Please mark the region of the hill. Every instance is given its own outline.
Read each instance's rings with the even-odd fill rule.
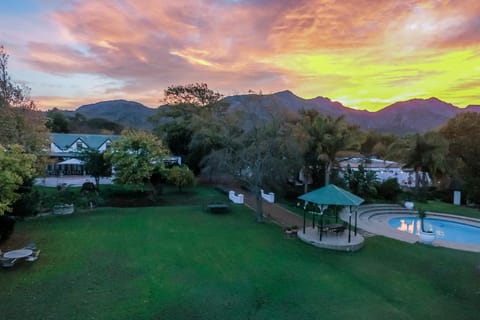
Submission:
[[[146,120],[155,113],[155,109],[147,107],[137,102],[122,100],[114,100],[110,101],[104,101],[81,106],[73,112],[79,113],[88,118],[103,118],[123,125],[127,127],[149,130],[152,129],[152,125]]]
[[[413,99],[392,104],[376,112],[371,112],[349,108],[340,103],[321,96],[311,99],[302,99],[288,90],[266,95],[249,94],[231,96],[224,98],[224,102],[228,103],[232,111],[238,108],[253,110],[258,113],[263,113],[270,109],[284,109],[295,114],[302,109],[314,109],[326,115],[334,117],[344,116],[347,121],[366,130],[376,130],[381,132],[398,134],[419,133],[434,129],[443,125],[450,119],[460,113],[469,111],[480,112],[480,105],[471,105],[464,109],[459,108],[451,104],[433,97],[428,99]],[[119,123],[127,127],[150,130],[152,126],[147,119],[155,113],[155,109],[147,107],[137,102],[122,100],[100,102],[79,107],[74,113],[79,113],[89,118],[102,118]]]
[[[357,110],[346,107],[342,104],[323,97],[319,97],[311,99],[303,99],[295,95],[289,91],[283,91],[269,95],[243,95],[227,97],[225,101],[229,102],[233,108],[255,108],[259,109],[270,106],[277,108],[282,108],[293,112],[297,112],[302,109],[314,109],[328,116],[337,117],[343,115],[347,121],[360,127],[366,130],[370,129],[388,133],[402,134],[415,133],[419,133],[438,128],[444,124],[459,113],[468,111],[472,111],[476,112],[480,111],[480,106],[470,106],[466,109],[462,109],[440,100],[436,98],[422,99],[413,99],[401,102],[397,102],[377,112],[370,112],[362,110]]]

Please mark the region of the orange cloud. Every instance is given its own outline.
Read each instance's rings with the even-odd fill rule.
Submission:
[[[451,1],[413,0],[404,1],[390,0],[375,1],[367,0],[264,0],[224,1],[192,0],[162,1],[140,0],[106,1],[85,0],[73,3],[54,12],[50,16],[63,36],[63,42],[52,42],[47,39],[34,39],[28,43],[29,57],[27,61],[35,70],[74,77],[80,73],[114,80],[122,83],[102,91],[96,91],[97,99],[117,97],[140,98],[151,103],[162,99],[163,89],[170,85],[198,82],[208,82],[209,86],[226,94],[251,90],[270,92],[289,88],[306,97],[322,95],[344,102],[357,102],[366,108],[370,101],[385,101],[422,92],[429,96],[452,97],[449,88],[468,88],[454,83],[456,79],[451,66],[446,66],[446,59],[439,61],[436,56],[448,57],[448,53],[463,50],[480,51],[480,2],[476,0]],[[474,84],[478,79],[478,71],[458,74],[458,80]],[[434,83],[427,83],[429,78],[442,83],[436,87]],[[463,96],[472,96],[471,88]],[[479,59],[469,54],[469,59]],[[417,87],[419,83],[423,86],[420,91]],[[376,87],[367,89],[366,84]],[[451,82],[444,82],[447,76]]]

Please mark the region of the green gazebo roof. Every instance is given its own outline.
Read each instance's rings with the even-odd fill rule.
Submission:
[[[357,206],[364,202],[365,200],[347,191],[332,184],[328,185],[310,192],[298,197],[299,199],[313,203],[321,205],[334,205],[353,206]]]

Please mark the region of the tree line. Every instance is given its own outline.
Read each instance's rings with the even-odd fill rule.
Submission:
[[[480,135],[480,115],[476,113],[463,113],[452,119],[441,128],[420,134],[399,136],[371,131],[363,131],[358,127],[350,124],[342,117],[334,118],[323,115],[316,110],[302,110],[297,114],[281,109],[274,105],[263,105],[259,108],[230,110],[222,99],[222,95],[209,89],[206,84],[192,84],[185,86],[176,86],[165,89],[165,99],[170,105],[158,109],[157,113],[151,120],[155,126],[154,133],[163,140],[174,154],[181,155],[196,174],[202,174],[211,177],[227,174],[239,181],[256,195],[258,202],[259,220],[261,220],[261,205],[260,188],[282,191],[288,190],[288,182],[294,181],[300,171],[304,179],[304,192],[308,191],[308,181],[316,188],[337,179],[337,158],[362,155],[397,161],[414,170],[417,193],[426,188],[428,176],[433,180],[431,188],[446,190],[463,190],[468,200],[476,203],[480,202],[480,172],[477,168],[480,149],[476,142]],[[200,92],[202,97],[212,97],[206,100],[193,97],[186,99],[184,95],[194,96]],[[252,94],[251,98],[257,99],[260,106],[261,95]],[[182,97],[177,96],[176,92],[182,92]]]
[[[400,162],[413,169],[417,175],[417,189],[421,186],[427,174],[434,179],[434,186],[447,190],[458,189],[463,190],[469,200],[476,203],[480,203],[480,173],[478,159],[480,148],[476,142],[480,135],[480,116],[476,113],[462,113],[437,130],[415,135],[399,136],[363,130],[346,122],[343,117],[334,118],[323,115],[316,110],[305,110],[295,113],[262,102],[261,94],[251,94],[251,99],[257,99],[259,108],[230,109],[223,99],[223,95],[210,89],[204,82],[195,84],[171,86],[164,91],[164,99],[169,105],[160,108],[150,120],[154,125],[153,133],[149,133],[127,130],[102,159],[108,159],[117,169],[116,175],[118,182],[129,184],[154,184],[165,180],[163,159],[169,155],[181,156],[187,166],[175,173],[175,181],[181,187],[191,182],[191,171],[208,179],[215,179],[221,176],[227,176],[255,194],[257,201],[257,220],[262,221],[260,189],[267,189],[280,192],[295,190],[294,184],[303,183],[303,191],[336,181],[336,158],[361,154]],[[49,130],[71,132],[72,128],[87,120],[78,118],[66,118],[57,110],[53,110],[46,119],[37,110],[35,104],[28,96],[28,88],[15,84],[8,73],[8,53],[0,46],[0,175],[0,215],[11,210],[12,205],[19,197],[18,189],[42,171],[47,154]],[[353,174],[351,189],[364,190],[358,187],[361,180],[364,186],[369,178]],[[103,175],[107,170],[101,166],[98,175]],[[298,178],[300,172],[303,179]]]

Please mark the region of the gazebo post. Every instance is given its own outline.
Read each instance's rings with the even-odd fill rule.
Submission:
[[[308,202],[306,200],[304,206],[303,222],[303,234],[305,234],[306,224],[306,210]]]
[[[323,231],[323,215],[324,211],[328,208],[328,205],[318,205],[318,207],[320,211],[320,228],[319,232],[320,236],[319,235],[319,240],[322,241]]]
[[[303,234],[305,234],[305,230],[306,218],[306,212],[304,209],[303,216]]]
[[[323,213],[322,211],[320,218],[321,223],[320,224],[320,236],[319,240],[322,241],[323,229]]]
[[[312,210],[312,228],[315,228],[315,214]]]
[[[351,206],[349,206],[350,210],[349,211],[349,218],[348,233],[348,243],[352,242],[351,241]]]
[[[354,232],[355,237],[357,234],[357,207],[355,207],[355,219]]]

